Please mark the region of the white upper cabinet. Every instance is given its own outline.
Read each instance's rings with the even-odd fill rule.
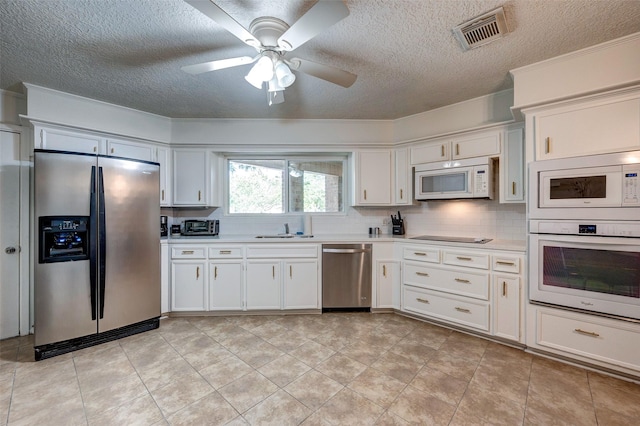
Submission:
[[[524,190],[525,184],[525,171],[524,148],[523,129],[519,127],[506,130],[504,147],[500,165],[500,203],[525,203],[525,198]]]
[[[528,128],[533,125],[535,148],[535,159],[540,160],[606,153],[640,149],[640,92],[633,95],[606,97],[586,102],[572,102],[562,106],[542,107],[526,111]]]
[[[151,144],[114,139],[106,139],[107,147],[107,155],[111,156],[134,159],[153,162],[157,162],[156,155],[156,145]]]
[[[157,161],[160,165],[160,206],[167,207],[171,206],[172,199],[171,195],[172,191],[171,176],[171,149],[164,147],[157,147]]]
[[[36,149],[40,149],[95,154],[104,154],[106,143],[104,138],[98,135],[63,129],[42,127],[35,124],[34,129],[35,141],[34,145]]]
[[[434,139],[411,147],[411,165],[415,165],[436,162],[453,160],[476,157],[498,156],[501,152],[501,129],[479,132],[472,132],[451,137]]]
[[[402,148],[394,150],[395,185],[394,186],[394,205],[405,205],[412,204],[413,200],[412,180],[412,172],[409,163],[409,152],[408,148]]]
[[[173,149],[173,166],[172,170],[173,178],[173,206],[211,206],[212,171],[211,164],[211,154],[208,150],[202,149]]]
[[[355,192],[353,200],[355,205],[392,205],[392,189],[393,185],[392,172],[392,150],[373,150],[371,151],[360,151],[354,153],[355,161],[355,180],[354,184]]]

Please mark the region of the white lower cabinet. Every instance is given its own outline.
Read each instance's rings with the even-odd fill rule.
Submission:
[[[493,294],[493,304],[494,336],[516,341],[520,341],[522,335],[521,331],[522,327],[521,308],[521,288],[520,277],[515,277],[504,275],[495,275],[493,278],[494,283]]]
[[[400,279],[400,263],[398,262],[384,260],[386,261],[378,261],[376,267],[376,308],[399,309],[400,305],[399,285]]]
[[[249,260],[247,263],[246,286],[246,310],[262,310],[281,309],[281,267],[279,261],[263,260]]]
[[[172,311],[206,311],[207,294],[206,275],[206,262],[203,260],[182,260],[172,262],[172,299]]]
[[[161,267],[161,313],[166,313],[170,312],[171,308],[170,297],[170,269],[169,246],[167,240],[162,240],[161,242],[160,249],[161,259],[160,263]]]
[[[209,263],[209,310],[213,311],[220,310],[243,310],[243,262],[241,261],[217,261]]]
[[[318,308],[318,264],[317,260],[294,260],[282,262],[284,267],[283,286],[284,295],[283,302],[283,309],[314,309]]]

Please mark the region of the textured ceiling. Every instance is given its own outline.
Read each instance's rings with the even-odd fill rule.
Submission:
[[[350,15],[296,50],[295,56],[347,70],[359,76],[353,87],[345,88],[302,74],[285,92],[285,104],[267,106],[265,93],[249,85],[243,78],[250,65],[196,75],[186,74],[180,67],[201,62],[255,54],[253,50],[182,0],[0,0],[0,89],[22,92],[22,81],[170,117],[275,118],[395,119],[512,87],[509,70],[640,31],[640,0],[346,0]],[[274,16],[292,24],[316,2],[299,0],[216,0],[217,4],[246,28],[255,17]],[[499,6],[504,6],[510,33],[504,38],[474,50],[463,52],[451,31],[453,27]]]

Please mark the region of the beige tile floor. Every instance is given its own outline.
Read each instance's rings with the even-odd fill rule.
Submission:
[[[172,424],[213,425],[217,424],[326,425],[522,425],[634,425],[640,422],[640,386],[528,354],[522,351],[393,314],[335,313],[320,315],[174,318],[163,320],[157,330],[34,363],[31,337],[21,337],[0,342],[0,422],[12,425],[141,425]]]

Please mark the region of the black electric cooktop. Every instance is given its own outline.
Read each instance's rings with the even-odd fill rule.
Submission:
[[[467,237],[459,237],[437,236],[423,235],[421,236],[411,237],[410,239],[424,240],[435,241],[454,242],[467,243],[484,244],[493,240],[487,238]]]

